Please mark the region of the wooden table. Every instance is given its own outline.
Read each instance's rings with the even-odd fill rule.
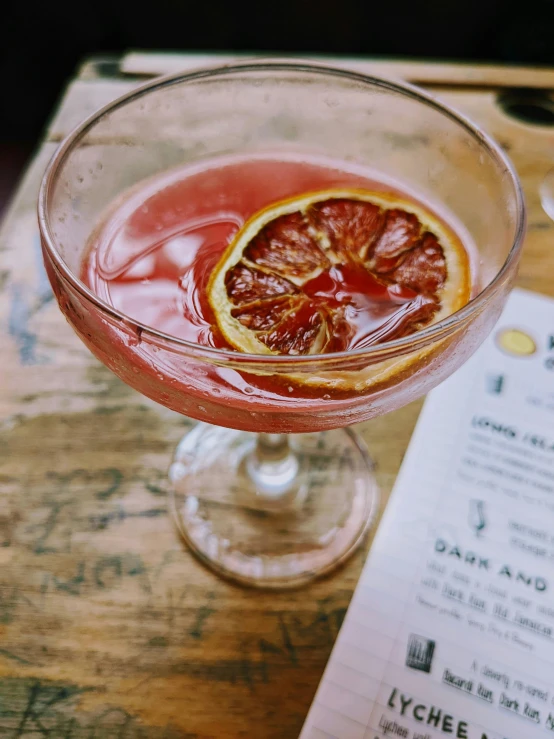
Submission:
[[[292,739],[298,735],[367,554],[361,550],[340,572],[299,592],[267,593],[245,590],[226,583],[201,566],[179,543],[166,509],[166,471],[172,450],[189,422],[136,394],[96,361],[74,335],[55,305],[42,267],[34,206],[41,174],[58,141],[84,116],[152,74],[198,65],[198,58],[133,54],[121,62],[87,63],[71,84],[5,220],[0,238],[0,560],[0,736],[61,739],[152,739],[232,737]],[[449,103],[466,112],[499,140],[513,159],[522,179],[529,208],[529,230],[518,284],[554,296],[554,225],[540,207],[539,186],[554,161],[554,128],[527,125],[507,117],[497,105],[498,89],[513,84],[554,90],[554,71],[405,63],[347,62],[343,64],[427,84]],[[415,404],[361,428],[377,461],[383,506],[387,499],[421,405]]]

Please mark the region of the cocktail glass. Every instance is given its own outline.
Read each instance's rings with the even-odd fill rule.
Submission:
[[[515,275],[524,231],[524,204],[516,174],[501,149],[474,124],[417,88],[348,71],[301,63],[259,61],[183,74],[153,81],[105,107],[76,129],[62,144],[45,172],[39,199],[39,221],[46,269],[62,312],[91,352],[131,387],[171,409],[199,421],[181,440],[170,468],[172,509],[180,534],[203,561],[224,576],[251,585],[276,588],[299,585],[338,566],[358,547],[376,511],[377,490],[366,446],[351,426],[393,410],[423,395],[451,374],[478,348],[498,318]],[[474,254],[473,300],[455,314],[412,335],[365,349],[312,356],[254,355],[199,345],[167,335],[122,313],[93,293],[79,278],[89,239],[103,214],[131,188],[167,169],[237,153],[255,156],[265,152],[324,157],[366,167],[433,202],[439,202],[454,216]],[[326,385],[343,374],[355,380],[369,375],[379,379],[346,392],[331,392]],[[300,388],[303,379],[318,376],[326,381],[318,392],[286,394],[288,377]],[[283,392],[269,392],[256,379],[282,378]]]

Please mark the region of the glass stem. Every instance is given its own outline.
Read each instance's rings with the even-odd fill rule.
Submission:
[[[255,487],[259,499],[276,502],[280,499],[286,497],[296,485],[300,464],[298,457],[291,448],[289,434],[261,433],[257,435],[256,445],[248,457],[247,462],[247,471]]]

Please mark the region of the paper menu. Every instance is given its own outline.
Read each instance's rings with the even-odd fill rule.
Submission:
[[[407,739],[528,739],[554,737],[554,300],[516,289],[491,336],[470,361],[428,396],[387,508],[341,630],[300,737],[304,739],[377,739],[399,737]]]

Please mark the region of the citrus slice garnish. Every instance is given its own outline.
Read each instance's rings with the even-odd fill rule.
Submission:
[[[344,189],[310,193],[276,203],[258,212],[244,224],[218,262],[208,285],[208,297],[219,328],[229,344],[239,351],[257,354],[311,355],[366,347],[408,335],[455,312],[470,299],[470,271],[467,253],[457,237],[430,213],[419,206],[386,193]]]

